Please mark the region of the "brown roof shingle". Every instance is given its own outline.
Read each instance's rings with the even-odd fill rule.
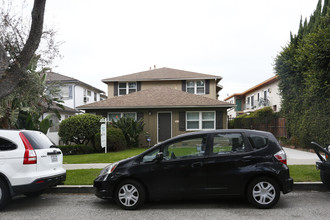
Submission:
[[[193,72],[186,71],[175,69],[168,68],[164,67],[165,68],[152,69],[152,70],[135,73],[116,77],[104,79],[101,81],[105,83],[107,82],[126,81],[151,81],[170,80],[194,79],[216,79],[220,80],[223,78],[220,76],[212,75]]]
[[[204,96],[192,94],[178,90],[170,88],[164,87],[156,87],[122,96],[119,96],[98,102],[93,103],[77,107],[79,109],[115,109],[130,108],[128,109],[137,108],[178,108],[185,107],[183,108],[200,107],[233,107],[234,105],[229,103],[209,98]]]
[[[99,89],[81,81],[74,78],[63,75],[58,73],[52,72],[47,72],[46,79],[47,82],[59,82],[64,84],[67,83],[72,83],[82,85],[90,89],[97,91],[99,93],[105,93],[105,92]]]

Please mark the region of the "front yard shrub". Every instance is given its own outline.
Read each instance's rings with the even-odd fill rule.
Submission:
[[[116,128],[120,128],[122,130],[126,140],[127,146],[130,148],[139,146],[139,137],[140,135],[143,131],[144,123],[142,119],[141,119],[137,121],[131,117],[123,117],[116,121],[112,121],[112,126]]]
[[[100,116],[95,115],[91,114],[82,114],[80,115],[76,115],[62,121],[59,126],[59,135],[61,138],[65,143],[72,142],[78,144],[83,144],[87,145],[90,141],[91,142],[96,151],[95,143],[94,142],[96,133],[100,132],[100,122],[99,122],[102,117]]]
[[[63,155],[77,155],[86,154],[95,153],[95,149],[93,147],[84,145],[59,145],[61,146],[56,146],[62,151]]]
[[[127,147],[127,145],[125,137],[121,129],[110,126],[111,127],[107,127],[107,151],[116,151],[125,150]],[[100,137],[100,133],[97,133],[95,136],[95,143],[101,153],[102,150],[101,148]]]

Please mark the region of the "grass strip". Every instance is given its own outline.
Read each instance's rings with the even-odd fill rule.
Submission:
[[[72,155],[64,156],[63,161],[64,164],[73,164],[94,163],[111,163],[124,159],[137,155],[145,151],[148,148],[131,148],[133,149],[129,149],[122,151],[117,152],[101,153],[90,154],[78,155]]]
[[[316,169],[316,165],[288,165],[288,166],[290,170],[290,175],[294,180],[294,182],[317,182],[321,181],[320,176],[320,171]]]
[[[67,170],[67,176],[66,180],[64,184],[67,185],[93,185],[93,182],[96,177],[100,174],[101,169],[80,169],[78,170]]]

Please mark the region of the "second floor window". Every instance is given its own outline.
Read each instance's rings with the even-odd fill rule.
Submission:
[[[205,94],[205,81],[203,80],[198,80],[196,81],[187,81],[186,87],[186,91],[189,93],[196,94]]]
[[[124,95],[138,91],[137,90],[137,83],[135,82],[125,82],[123,83],[119,83],[118,90],[119,90],[118,94],[120,95]]]
[[[72,99],[72,85],[67,85],[69,86],[65,86],[61,87],[61,98],[66,99],[64,100],[71,99]]]

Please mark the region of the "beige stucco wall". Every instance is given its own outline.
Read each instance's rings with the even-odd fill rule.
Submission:
[[[219,111],[219,109],[208,109],[152,109],[148,110],[148,109],[125,110],[93,110],[93,112],[106,118],[109,112],[143,112],[143,119],[145,124],[144,127],[144,133],[140,137],[140,146],[148,146],[148,142],[145,140],[147,139],[145,134],[147,133],[151,136],[151,141],[150,146],[155,145],[158,141],[158,132],[157,134],[158,128],[157,129],[158,121],[158,113],[171,112],[172,116],[172,121],[171,119],[172,127],[172,137],[185,133],[193,131],[180,131],[179,126],[179,112],[186,111]],[[228,124],[227,119],[227,112],[225,108],[221,110],[223,112],[222,116],[223,128],[226,129]]]
[[[181,91],[182,89],[182,81],[180,80],[174,80],[172,81],[145,81],[141,82],[141,90],[144,90],[149,89],[155,87],[166,87],[176,89]],[[213,99],[217,99],[216,88],[216,81],[214,80],[210,80],[210,90],[209,94],[202,95]],[[107,82],[108,88],[108,98],[110,98],[114,97],[114,82],[109,82],[108,84]]]

